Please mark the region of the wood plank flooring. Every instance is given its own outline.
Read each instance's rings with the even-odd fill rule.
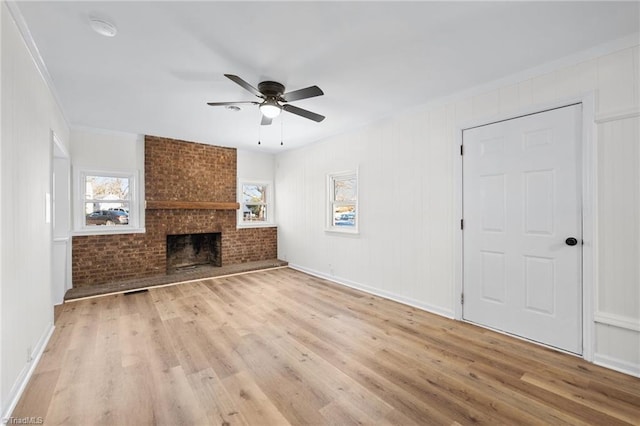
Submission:
[[[63,304],[52,339],[12,417],[42,417],[46,425],[348,425],[352,424],[391,425],[541,424],[602,425],[640,424],[640,379],[605,369],[579,359],[468,324],[447,319],[328,282],[287,268],[153,289],[143,293],[109,296]]]

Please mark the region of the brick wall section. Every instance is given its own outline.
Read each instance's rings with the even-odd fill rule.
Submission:
[[[146,210],[146,234],[132,234],[84,236],[73,237],[72,250],[73,287],[87,286],[138,278],[166,273],[166,235],[208,232],[222,232],[222,265],[234,264],[260,260],[275,259],[277,255],[277,228],[263,228],[236,229],[236,210],[177,210]],[[147,200],[162,201],[166,200],[236,202],[236,150],[164,138],[146,136],[145,141],[145,190]]]
[[[149,136],[145,137],[145,188],[147,201],[197,201],[236,202],[236,149],[227,148]]]

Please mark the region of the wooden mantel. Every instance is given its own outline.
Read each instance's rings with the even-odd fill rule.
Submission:
[[[209,210],[236,210],[240,208],[239,203],[235,202],[212,202],[190,201],[177,201],[175,200],[155,201],[146,200],[146,209],[152,210],[167,209],[196,209],[200,210],[204,209]]]

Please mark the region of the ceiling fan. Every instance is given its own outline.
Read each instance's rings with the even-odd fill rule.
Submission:
[[[224,102],[209,102],[208,105],[213,106],[235,106],[243,104],[251,104],[258,105],[262,114],[262,118],[261,125],[271,125],[272,119],[278,116],[282,110],[289,112],[314,121],[319,122],[323,121],[325,117],[319,114],[288,104],[289,102],[319,96],[324,94],[320,88],[314,85],[306,88],[285,93],[285,87],[280,83],[272,81],[264,81],[259,83],[257,89],[238,76],[229,74],[223,74],[228,78],[245,89],[263,100],[262,102],[254,101]]]

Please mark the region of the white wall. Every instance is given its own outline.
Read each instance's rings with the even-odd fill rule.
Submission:
[[[72,167],[85,167],[100,170],[119,170],[123,171],[134,170],[144,170],[144,137],[136,134],[97,129],[74,127],[71,131],[70,154],[72,162]]]
[[[0,5],[1,15],[1,132],[0,151],[1,155],[0,190],[1,207],[0,220],[0,402],[1,416],[6,416],[19,395],[53,328],[53,307],[51,301],[51,254],[52,240],[51,223],[45,222],[45,197],[51,190],[52,130],[56,133],[64,145],[68,139],[68,128],[62,114],[19,33],[6,5],[3,1]]]
[[[568,58],[562,67],[550,65],[481,88],[405,112],[352,133],[332,138],[300,149],[279,154],[276,158],[276,199],[278,228],[278,255],[295,267],[451,317],[459,301],[454,296],[455,239],[459,229],[459,219],[454,212],[459,190],[456,186],[456,129],[466,123],[511,116],[525,108],[548,105],[596,91],[597,198],[595,267],[594,358],[596,362],[640,376],[640,179],[640,154],[638,129],[640,112],[639,49],[636,38],[611,53],[600,53],[578,62]],[[324,231],[326,174],[354,166],[359,165],[360,236],[332,235]]]
[[[241,150],[237,150],[237,179],[243,179],[269,181],[273,181],[274,175],[275,155],[256,151]]]

